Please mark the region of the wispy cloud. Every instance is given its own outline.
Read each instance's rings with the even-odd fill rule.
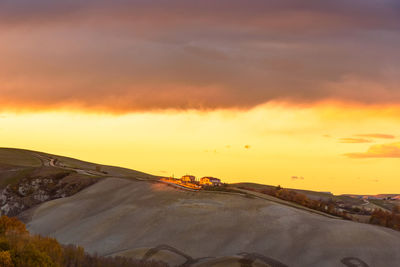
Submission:
[[[372,141],[368,139],[360,138],[340,138],[339,141],[341,143],[371,143]]]
[[[294,180],[304,180],[304,177],[300,176],[292,176],[291,179]]]
[[[350,158],[360,158],[358,159],[367,158],[400,158],[400,142],[396,143],[384,144],[375,145],[371,146],[366,152],[356,153],[348,153],[344,155]]]
[[[371,134],[360,134],[354,135],[360,137],[373,138],[390,139],[394,139],[395,137],[394,135],[386,134],[373,133]]]

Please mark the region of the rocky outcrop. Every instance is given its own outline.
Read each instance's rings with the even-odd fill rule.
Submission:
[[[43,202],[59,198],[62,198],[70,196],[91,185],[96,182],[99,178],[83,177],[75,172],[58,170],[53,170],[49,173],[42,175],[43,169],[33,172],[33,173],[13,184],[8,184],[5,188],[0,191],[0,215],[15,216],[19,214],[23,211]]]

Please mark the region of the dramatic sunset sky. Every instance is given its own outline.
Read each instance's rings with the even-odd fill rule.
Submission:
[[[186,174],[217,176],[228,182],[245,181],[338,193],[400,193],[400,0],[338,0],[334,1],[262,0],[82,0],[57,1],[49,0],[0,0],[0,146],[32,149],[100,163],[122,166],[158,175],[179,176]]]

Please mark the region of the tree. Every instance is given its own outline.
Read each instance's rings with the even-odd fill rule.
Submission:
[[[25,225],[17,219],[13,217],[11,218],[3,215],[3,216],[0,217],[0,235],[6,235],[10,233],[25,234],[29,233],[28,232],[26,229]]]
[[[397,213],[400,214],[400,205],[395,205],[392,210],[393,213]]]
[[[0,254],[0,266],[5,267],[14,267],[14,265],[12,261],[11,256],[9,251],[1,251]]]

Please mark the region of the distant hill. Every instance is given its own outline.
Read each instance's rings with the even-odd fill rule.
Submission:
[[[345,194],[342,196],[347,196],[355,198],[372,199],[400,199],[400,194],[386,194],[368,195],[363,195],[349,194]]]

